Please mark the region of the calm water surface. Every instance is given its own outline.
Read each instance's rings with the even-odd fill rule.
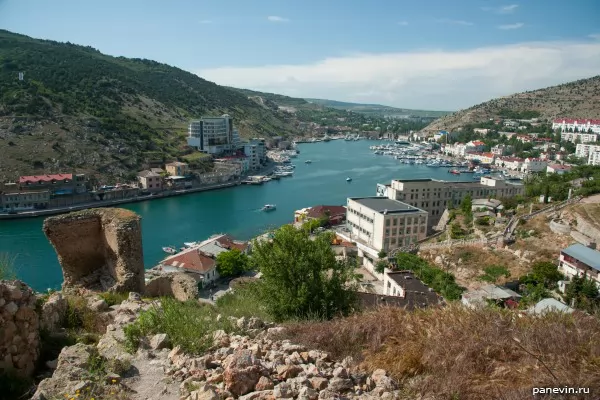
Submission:
[[[377,183],[388,183],[393,179],[435,178],[449,180],[459,180],[458,176],[448,174],[446,168],[432,168],[421,165],[410,165],[402,164],[388,156],[376,156],[369,150],[369,146],[382,143],[373,141],[337,141],[299,145],[300,154],[293,161],[296,167],[294,176],[266,183],[261,186],[244,186],[125,205],[123,207],[137,212],[142,218],[142,226],[144,261],[147,268],[152,267],[165,256],[161,249],[165,245],[182,246],[182,242],[202,240],[215,233],[228,233],[236,238],[247,240],[271,228],[293,221],[294,210],[321,204],[334,205],[345,205],[347,197],[375,196]],[[0,253],[7,253],[14,258],[18,276],[37,290],[60,287],[62,276],[55,252],[41,230],[43,218],[20,220],[0,221]],[[277,204],[277,210],[269,213],[260,212],[260,208],[266,203]],[[353,178],[352,182],[345,182],[348,176]],[[303,162],[308,159],[312,160],[311,165]]]

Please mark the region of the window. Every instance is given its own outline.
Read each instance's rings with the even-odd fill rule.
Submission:
[[[387,219],[386,222],[386,226],[390,226],[390,219]]]
[[[398,220],[399,219],[395,218],[391,221],[393,221],[392,224],[393,226],[397,226]]]

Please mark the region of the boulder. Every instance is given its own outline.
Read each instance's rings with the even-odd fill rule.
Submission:
[[[153,336],[150,340],[150,347],[155,350],[159,350],[164,348],[168,348],[170,346],[170,342],[168,336],[169,335],[162,333],[164,334],[157,334]]]
[[[47,218],[44,222],[43,231],[55,249],[62,269],[64,281],[63,288],[80,286],[95,290],[121,292],[142,292],[144,288],[144,266],[143,262],[140,217],[132,211],[115,208],[105,208],[103,209],[90,209]]]
[[[244,395],[252,391],[260,379],[261,373],[260,363],[253,355],[250,349],[240,349],[228,357],[223,376],[225,385],[225,389],[229,391],[236,396]]]
[[[145,288],[145,295],[151,297],[159,297],[166,296],[173,297],[180,301],[194,300],[198,298],[198,285],[195,279],[188,274],[180,273],[167,273],[156,277],[148,281]]]

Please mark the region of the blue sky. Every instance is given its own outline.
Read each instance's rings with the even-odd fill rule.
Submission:
[[[347,101],[376,102],[410,108],[458,109],[500,95],[600,74],[600,0],[592,0],[547,0],[500,1],[398,0],[203,0],[119,0],[90,1],[74,0],[0,0],[0,28],[32,36],[93,46],[106,54],[153,59],[191,71],[217,83],[306,97],[321,97]]]

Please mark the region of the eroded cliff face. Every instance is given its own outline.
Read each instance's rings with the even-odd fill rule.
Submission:
[[[121,292],[144,292],[144,268],[143,261],[140,217],[132,211],[115,208],[105,209],[91,209],[48,218],[44,221],[43,230],[55,249],[63,272],[63,288],[74,287],[83,287],[93,290]]]

